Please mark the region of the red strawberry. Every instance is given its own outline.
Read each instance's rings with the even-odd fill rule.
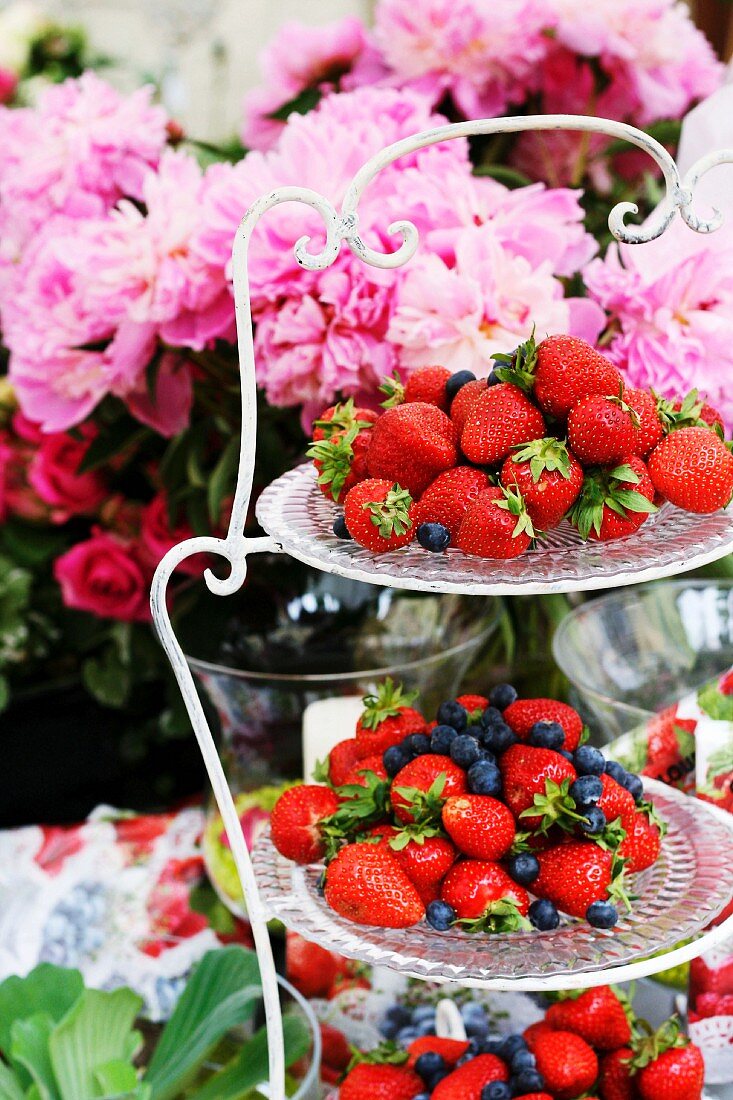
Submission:
[[[456,428],[459,438],[463,430],[467,418],[477,399],[488,388],[485,378],[469,382],[460,389],[452,401],[450,408],[450,416]]]
[[[572,1100],[591,1089],[598,1076],[598,1059],[593,1049],[580,1036],[569,1031],[554,1031],[538,1035],[533,1045],[533,1049],[538,1071],[544,1079],[546,1088],[559,1100]]]
[[[356,406],[352,397],[348,400],[325,409],[313,423],[313,442],[329,438],[335,434],[346,433],[355,427],[359,429],[370,427],[377,419],[379,414],[374,410]]]
[[[549,1093],[541,1092],[536,1092],[534,1093],[529,1093],[516,1097],[515,1100],[555,1100]],[[586,1097],[585,1100],[595,1100],[595,1098],[590,1097]]]
[[[442,366],[429,366],[413,371],[409,376],[405,386],[404,401],[408,403],[417,402],[424,402],[436,406],[444,412],[448,412],[448,401],[445,390],[445,384],[451,376],[451,372]]]
[[[534,1044],[543,1033],[552,1031],[555,1029],[547,1022],[546,1017],[536,1022],[525,1029],[523,1035],[530,1050],[534,1053]]]
[[[351,921],[380,927],[395,928],[408,927],[423,919],[425,911],[417,891],[390,853],[380,846],[362,843],[347,845],[341,849],[326,869],[325,898],[329,906],[340,915]]]
[[[459,529],[456,545],[467,554],[487,558],[509,559],[521,555],[529,546],[535,534],[532,524],[521,497],[516,491],[492,487],[483,491],[469,504]]]
[[[677,430],[666,436],[649,457],[649,473],[655,488],[675,506],[699,514],[708,514],[726,506],[733,496],[733,456],[717,434],[704,427],[685,427]]]
[[[412,499],[408,491],[387,480],[368,479],[359,483],[348,492],[344,504],[344,519],[349,533],[356,542],[375,552],[383,552],[407,545],[414,537],[416,529],[411,517]]]
[[[425,754],[414,759],[399,771],[392,781],[391,794],[392,809],[398,820],[406,824],[439,820],[443,804],[449,797],[466,793],[466,773],[447,756],[436,754]],[[409,796],[403,793],[406,789],[411,792]]]
[[[344,781],[344,785],[354,785],[367,786],[365,775],[366,772],[370,772],[376,775],[379,779],[384,780],[388,778],[387,773],[384,767],[382,753],[378,753],[367,757],[359,761],[348,774]]]
[[[623,400],[636,414],[638,418],[638,425],[635,443],[631,451],[643,458],[647,457],[663,437],[664,432],[655,397],[645,390],[625,388],[623,395]]]
[[[724,424],[721,414],[712,406],[700,397],[697,390],[692,390],[683,398],[666,399],[662,398],[657,399],[658,413],[666,431],[673,431],[683,427],[709,427],[716,431],[720,438],[723,438]]]
[[[371,441],[367,457],[368,470],[371,477],[397,482],[417,498],[441,472],[457,465],[457,433],[454,425],[444,412],[425,402],[415,402],[388,409],[377,421],[371,432]]]
[[[479,464],[493,465],[501,462],[515,445],[545,436],[545,423],[541,413],[518,387],[504,383],[487,388],[480,394],[468,413],[460,438],[462,451],[470,461]]]
[[[501,756],[499,764],[503,780],[503,798],[517,820],[523,812],[534,806],[535,795],[546,795],[548,781],[559,786],[566,780],[570,783],[576,778],[576,771],[572,764],[559,753],[553,750],[518,744],[512,746]],[[540,824],[541,816],[523,818],[523,827],[531,829]]]
[[[440,1054],[448,1066],[453,1066],[469,1048],[469,1041],[464,1041],[438,1037],[429,1035],[420,1037],[412,1041],[407,1048],[409,1055],[408,1065],[412,1067],[419,1056],[428,1051]]]
[[[322,1068],[326,1066],[337,1071],[340,1075],[347,1067],[351,1060],[352,1052],[348,1042],[344,1034],[336,1028],[319,1020],[322,1043]]]
[[[456,539],[461,522],[471,501],[490,486],[490,480],[487,474],[475,468],[466,466],[457,466],[440,474],[427,488],[413,509],[412,518],[416,527],[425,522],[439,522],[450,530],[452,542]]]
[[[604,774],[600,777],[603,788],[603,793],[597,803],[598,807],[602,810],[608,822],[612,822],[620,817],[622,827],[626,828],[627,823],[632,824],[636,811],[636,804],[632,795],[614,779],[608,774]]]
[[[440,883],[457,858],[457,852],[451,841],[441,836],[425,835],[417,834],[416,839],[388,824],[370,829],[370,835],[381,837],[381,846],[387,848],[418,891],[424,903],[437,897]]]
[[[600,1064],[599,1089],[602,1100],[633,1100],[635,1093],[630,1064],[632,1057],[632,1050],[628,1047],[624,1047],[604,1056]]]
[[[350,1071],[339,1088],[339,1100],[411,1100],[425,1089],[422,1080],[412,1069],[404,1065],[376,1064],[361,1062]]]
[[[583,465],[615,466],[623,460],[625,456],[636,452],[639,422],[637,414],[619,396],[592,395],[584,398],[571,409],[568,418],[568,442],[573,453]]]
[[[500,475],[502,484],[508,487],[515,486],[524,498],[525,504],[533,524],[537,529],[546,530],[557,526],[579,495],[583,482],[583,469],[563,442],[553,437],[548,437],[518,446],[504,462]]]
[[[319,826],[322,820],[338,810],[338,800],[334,792],[328,787],[315,785],[300,785],[286,790],[281,794],[272,812],[270,820],[273,843],[282,856],[300,863],[307,864],[323,858],[325,850]]]
[[[340,742],[329,752],[328,763],[328,779],[333,786],[339,787],[347,783],[347,778],[360,762],[382,753],[388,748],[400,742],[404,736],[400,731],[387,725],[384,729],[362,731],[356,738],[350,738]]]
[[[695,753],[695,743],[694,736],[697,724],[694,719],[682,719],[677,717],[677,707],[674,705],[662,711],[647,723],[647,758],[642,774],[658,778],[668,782],[672,782],[672,769],[676,769],[681,773],[675,778],[680,779],[684,773],[683,761]]]
[[[333,981],[345,962],[341,957],[305,939],[296,933],[288,931],[286,935],[286,977],[306,998],[325,997]]]
[[[465,859],[455,864],[444,878],[440,897],[453,907],[459,919],[463,921],[468,931],[508,932],[529,926],[525,919],[529,905],[529,897],[524,888],[515,883],[498,863]]]
[[[635,1080],[636,1090],[641,1100],[701,1100],[705,1074],[704,1062],[700,1049],[680,1034],[678,1021],[673,1019],[665,1022],[655,1034],[641,1039],[632,1045],[634,1052],[633,1068],[637,1069]]]
[[[327,999],[332,1000],[340,994],[347,990],[358,989],[370,989],[371,985],[368,979],[363,975],[344,973],[337,975],[330,987]]]
[[[540,873],[532,885],[533,892],[539,897],[549,899],[563,912],[576,917],[584,917],[588,907],[595,901],[608,899],[613,879],[613,854],[592,842],[572,841],[536,854],[540,864]]]
[[[457,697],[456,702],[465,708],[469,717],[469,723],[473,720],[477,720],[488,706],[489,702],[488,698],[477,694],[465,694]]]
[[[443,826],[457,847],[463,854],[478,860],[495,861],[501,859],[509,850],[515,839],[515,823],[511,812],[503,803],[489,796],[468,794],[448,798],[442,809],[442,820]]]
[[[363,697],[364,709],[357,722],[356,731],[357,739],[361,739],[365,733],[395,736],[398,741],[411,734],[425,732],[425,718],[411,706],[417,696],[417,691],[406,692],[402,684],[393,682],[390,676],[378,685],[376,692]]]
[[[306,453],[313,458],[318,475],[318,485],[324,495],[338,503],[342,501],[352,486],[367,478],[367,469],[366,456],[370,441],[370,430],[355,427],[346,432],[333,434],[328,438],[314,442]]]
[[[508,1067],[500,1058],[491,1054],[479,1054],[478,1056],[465,1063],[440,1081],[431,1094],[431,1100],[481,1100],[482,1090],[488,1084],[494,1081],[507,1081],[509,1077]]]
[[[504,719],[522,741],[526,741],[533,725],[540,721],[557,723],[564,729],[566,741],[563,748],[573,753],[578,746],[583,730],[583,722],[578,713],[569,705],[559,701],[547,698],[537,698],[535,699],[518,699],[507,707],[503,714]]]
[[[606,541],[635,533],[646,520],[649,515],[657,510],[653,503],[655,492],[645,464],[639,456],[629,455],[621,465],[611,469],[595,469],[587,472],[580,495],[572,509],[569,517],[583,539]]]
[[[641,871],[653,865],[658,858],[661,850],[661,832],[659,827],[645,810],[637,809],[631,818],[624,819],[623,826],[626,830],[627,834],[618,849],[618,855],[626,860],[626,868],[629,872],[634,873]]]
[[[623,1003],[610,986],[587,989],[578,996],[551,1005],[546,1014],[545,1021],[557,1030],[570,1031],[580,1036],[595,1049],[601,1051],[615,1050],[628,1044],[631,1039],[631,1029]]]

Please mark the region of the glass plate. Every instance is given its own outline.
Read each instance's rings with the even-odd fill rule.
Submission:
[[[318,489],[312,464],[304,464],[281,476],[262,493],[257,504],[257,518],[265,530],[275,539],[284,552],[316,568],[374,584],[420,590],[502,595],[574,591],[616,587],[686,572],[733,552],[733,509],[708,516],[693,515],[668,505],[649,518],[635,535],[606,543],[584,542],[567,522],[549,533],[547,542],[511,561],[480,559],[451,548],[442,555],[432,554],[415,545],[378,555],[354,543],[336,538],[331,531],[336,509]]]
[[[583,921],[566,918],[555,931],[486,935],[474,935],[460,931],[436,932],[425,923],[401,930],[380,929],[350,922],[334,913],[316,891],[321,865],[299,866],[279,856],[266,832],[253,850],[253,861],[262,900],[270,916],[313,941],[344,955],[425,979],[504,988],[549,989],[600,983],[587,980],[592,974],[615,968],[608,981],[627,980],[625,965],[645,957],[639,976],[667,968],[670,957],[649,958],[699,934],[724,908],[733,894],[731,875],[724,870],[733,866],[733,814],[729,821],[703,803],[654,780],[645,780],[645,791],[669,826],[657,864],[630,879],[637,898],[632,909],[612,932],[596,930]],[[705,950],[705,937],[720,939],[729,921],[689,945],[689,958]]]

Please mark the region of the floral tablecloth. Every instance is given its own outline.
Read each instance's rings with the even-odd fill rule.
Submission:
[[[87,982],[102,989],[128,984],[144,998],[151,1019],[167,1017],[193,963],[207,950],[223,941],[250,942],[248,925],[234,920],[215,899],[207,883],[199,844],[205,817],[200,809],[137,817],[102,805],[81,825],[66,827],[30,826],[0,833],[0,979],[12,974],[24,974],[41,960],[81,969]]]

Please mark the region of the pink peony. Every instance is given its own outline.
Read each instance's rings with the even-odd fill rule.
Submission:
[[[61,588],[63,601],[67,607],[89,612],[101,617],[127,621],[147,621],[150,617],[148,601],[149,574],[139,559],[134,547],[96,528],[91,537],[85,541],[77,544],[56,560],[54,567],[54,575]]]
[[[67,434],[56,434],[45,436],[30,462],[28,481],[40,499],[51,508],[51,518],[54,523],[63,523],[73,516],[94,514],[107,495],[106,478],[98,471],[79,472],[79,467],[88,450],[89,444],[95,433],[87,431],[85,440],[78,440]]]
[[[264,150],[273,146],[285,127],[285,122],[271,117],[306,89],[328,89],[338,85],[340,79],[351,67],[366,45],[366,31],[360,20],[351,15],[322,27],[315,27],[296,21],[285,22],[261,56],[260,63],[264,84],[247,93],[244,103],[243,143],[250,148]]]
[[[733,347],[733,235],[724,228],[712,238],[698,237],[679,220],[661,238],[642,246],[611,246],[605,259],[593,261],[586,270],[585,279],[591,296],[609,312],[615,334],[605,351],[636,387],[651,387],[665,396],[681,395],[696,387],[722,412],[729,433],[733,427]]]
[[[132,415],[165,438],[170,438],[184,430],[188,426],[193,405],[193,382],[191,362],[183,355],[171,351],[163,353],[156,370],[154,390],[152,396],[147,377],[141,377],[135,387],[125,393],[125,402]]]

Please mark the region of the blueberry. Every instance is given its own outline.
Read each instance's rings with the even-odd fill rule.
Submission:
[[[576,803],[595,803],[603,796],[603,786],[599,777],[590,775],[578,777],[569,788],[569,793],[571,797]]]
[[[602,753],[597,749],[589,745],[583,745],[577,748],[573,757],[573,762],[578,775],[590,775],[599,776],[603,774],[606,762]]]
[[[384,767],[388,776],[393,777],[405,766],[413,759],[411,752],[404,748],[402,744],[398,744],[390,747],[385,750],[382,757]]]
[[[431,738],[425,734],[417,733],[408,736],[402,741],[401,745],[411,752],[413,758],[426,754],[431,752]]]
[[[485,1038],[485,1035],[478,1039],[474,1034],[469,1038],[468,1053],[472,1054],[474,1057],[480,1053],[482,1044]],[[477,1021],[473,1021],[469,1023],[473,1030],[477,1030],[482,1026]],[[467,1036],[469,1033],[467,1030]]]
[[[346,540],[351,540],[352,537],[347,528],[343,515],[339,514],[335,518],[333,522],[333,532],[339,539]]]
[[[489,375],[487,381],[487,385],[490,387],[501,383],[501,379],[495,370],[492,370]]]
[[[563,747],[565,740],[565,733],[562,726],[555,722],[541,721],[534,724],[530,729],[528,739],[530,745],[551,749],[558,749]]]
[[[639,776],[633,773],[627,773],[621,784],[625,789],[630,792],[637,803],[643,799],[644,789],[642,780]]]
[[[563,757],[567,760],[572,763],[573,761],[573,754],[569,751],[563,748],[555,750]]]
[[[430,1100],[431,1092],[423,1091],[415,1096],[412,1100]]]
[[[526,1041],[522,1035],[517,1033],[512,1033],[503,1040],[500,1053],[501,1058],[509,1064],[515,1053],[521,1050],[527,1050],[527,1045]]]
[[[503,712],[509,706],[518,698],[518,694],[513,686],[505,682],[494,687],[489,695],[490,704]]]
[[[492,1081],[483,1087],[480,1095],[482,1100],[510,1100],[512,1094],[511,1089],[508,1083],[504,1081]]]
[[[528,1050],[523,1050],[519,1049],[512,1057],[511,1062],[511,1069],[513,1074],[517,1074],[523,1070],[536,1068],[536,1060],[534,1055]]]
[[[476,1054],[482,1042],[485,1041],[489,1033],[489,1026],[486,1020],[471,1019],[464,1023],[466,1034],[472,1041],[476,1040]]]
[[[498,724],[503,724],[502,712],[495,706],[489,705],[484,711],[481,717],[481,724],[484,729],[488,729]]]
[[[467,774],[467,786],[471,793],[490,796],[496,798],[502,793],[502,776],[496,764],[488,760],[480,759],[470,767]]]
[[[618,921],[618,912],[615,906],[611,902],[605,901],[595,901],[588,908],[586,912],[586,919],[591,926],[601,929],[609,929],[614,927]]]
[[[445,1067],[432,1075],[427,1083],[426,1083],[431,1093],[436,1088],[438,1084],[452,1072],[449,1068]]]
[[[417,1031],[419,1037],[430,1036],[435,1034],[435,1023],[434,1019],[428,1019],[413,1025]]]
[[[407,1026],[399,1030],[394,1040],[400,1045],[405,1046],[412,1042],[419,1037],[417,1029],[411,1026]]]
[[[521,1070],[517,1075],[512,1077],[511,1084],[513,1095],[518,1096],[522,1096],[542,1091],[544,1088],[544,1078],[534,1069]]]
[[[394,1039],[399,1031],[403,1028],[409,1026],[411,1019],[411,1015],[410,1010],[401,1005],[396,1004],[391,1006],[387,1009],[379,1026],[380,1033],[387,1039]]]
[[[605,762],[605,772],[622,785],[628,773],[624,767],[618,761],[610,760]]]
[[[433,753],[444,755],[448,755],[451,743],[457,735],[456,731],[453,727],[445,725],[438,725],[432,730],[431,737],[431,749]]]
[[[487,1020],[486,1011],[483,1005],[476,1001],[467,1001],[459,1009],[461,1017],[464,1022],[477,1019],[483,1022]]]
[[[497,1056],[500,1055],[503,1042],[503,1038],[494,1036],[485,1041],[482,1045],[482,1053],[489,1053]]]
[[[529,907],[528,916],[530,921],[534,927],[541,931],[551,930],[558,927],[560,920],[558,912],[554,904],[550,901],[546,899],[537,899],[531,903]]]
[[[495,725],[486,730],[483,737],[483,743],[485,747],[493,752],[497,755],[500,755],[518,741],[515,732],[503,721],[500,725]]]
[[[469,382],[477,380],[475,374],[469,370],[461,370],[451,375],[445,383],[445,394],[449,404],[461,388]]]
[[[484,730],[482,726],[472,724],[467,727],[464,733],[472,737],[478,741],[481,741],[484,735]]]
[[[438,1053],[433,1051],[427,1051],[419,1056],[415,1061],[414,1068],[417,1073],[425,1083],[436,1073],[445,1068],[446,1063],[442,1056]]]
[[[464,769],[468,769],[479,760],[481,759],[481,748],[476,740],[468,734],[461,734],[455,738],[450,747],[450,756],[454,763]]]
[[[457,1061],[454,1067],[458,1068],[463,1065],[472,1060],[474,1056],[467,1050]]]
[[[594,805],[583,807],[582,813],[585,820],[580,823],[580,829],[585,833],[589,835],[597,835],[602,833],[607,823],[606,815],[599,807]]]
[[[434,900],[429,903],[426,910],[426,918],[431,927],[438,931],[447,931],[456,919],[456,915],[455,911],[447,902],[440,900]]]
[[[463,706],[454,700],[447,700],[442,703],[438,709],[437,718],[439,724],[445,724],[451,726],[459,733],[466,729],[468,722],[467,712]]]
[[[411,1021],[414,1026],[428,1020],[434,1023],[436,1016],[436,1010],[434,1006],[430,1005],[418,1005],[413,1010],[411,1016]]]
[[[529,852],[521,852],[510,857],[508,861],[508,871],[513,880],[520,885],[525,886],[529,885],[538,877],[540,869],[540,865],[536,856]]]
[[[449,546],[451,539],[450,530],[442,524],[435,522],[426,522],[419,525],[417,529],[416,535],[418,543],[425,549],[431,552],[438,553],[442,552]]]

